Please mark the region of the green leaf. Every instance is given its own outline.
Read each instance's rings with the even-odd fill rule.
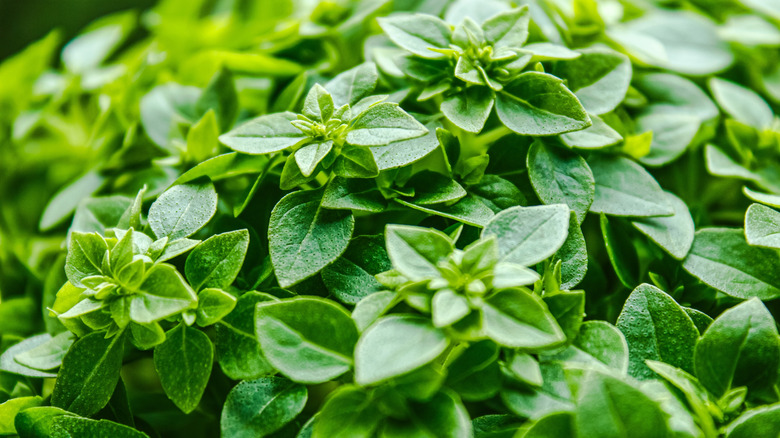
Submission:
[[[118,226],[123,216],[134,201],[125,196],[105,196],[107,197],[87,198],[79,203],[69,230],[69,234],[75,231],[86,233],[96,232],[102,234],[108,229]],[[129,220],[127,226],[123,228],[129,228]]]
[[[592,155],[588,161],[595,178],[595,195],[590,211],[596,213],[604,213],[608,215],[637,217],[668,216],[674,215],[674,211],[657,181],[642,167],[628,158],[604,155]]]
[[[218,288],[225,289],[231,285],[241,269],[249,243],[249,231],[245,229],[214,235],[201,243],[188,255],[185,265],[185,274],[190,284],[196,290],[207,288]]]
[[[197,296],[178,271],[172,265],[164,264],[156,264],[148,270],[142,284],[138,288],[135,294],[130,296],[130,303],[129,316],[132,321],[143,324],[155,322],[179,313],[187,309],[197,307]]]
[[[520,289],[506,289],[498,292],[486,300],[482,309],[483,328],[485,335],[501,345],[509,347],[540,350],[554,348],[560,346],[566,342],[566,337],[555,319],[550,313],[543,301],[535,295]]]
[[[501,373],[497,361],[499,349],[495,343],[489,340],[483,340],[471,344],[454,360],[447,367],[447,378],[446,383],[448,387],[456,391],[466,400],[475,401],[485,400],[495,396],[501,388]]]
[[[638,389],[627,383],[610,376],[593,371],[589,371],[585,375],[578,391],[575,421],[579,436],[595,436],[609,438],[626,436],[627,431],[631,431],[631,437],[666,437],[669,433],[665,414],[658,404]]]
[[[518,438],[565,438],[578,436],[576,435],[575,416],[573,412],[552,412],[532,422],[524,424],[517,434]]]
[[[418,205],[432,205],[444,203],[452,203],[466,196],[467,192],[462,186],[452,179],[439,173],[425,170],[416,174],[407,182],[407,187],[414,188],[413,202]]]
[[[565,145],[573,148],[588,149],[599,149],[614,145],[623,140],[622,136],[598,116],[590,114],[592,125],[582,130],[565,133],[560,135],[560,139]]]
[[[195,105],[196,110],[200,113],[214,112],[219,122],[219,129],[216,134],[228,130],[233,124],[238,113],[239,106],[238,97],[232,73],[228,69],[223,66],[211,79],[201,95]]]
[[[96,233],[90,233],[72,232],[65,267],[65,271],[69,281],[75,286],[80,287],[84,287],[80,281],[89,276],[102,275],[102,270],[104,259],[108,254],[108,246],[104,238]]]
[[[715,24],[703,15],[690,12],[665,11],[646,14],[640,18],[630,21],[623,26],[617,26],[607,31],[607,35],[621,45],[632,55],[644,63],[678,72],[686,75],[703,76],[723,70],[733,62],[734,57],[728,45],[718,37]]]
[[[580,56],[574,59],[557,63],[551,72],[555,75],[566,80],[567,87],[573,91],[583,106],[589,113],[599,115],[612,111],[623,101],[631,81],[632,73],[631,63],[627,56],[611,50],[602,48],[591,48],[589,49],[580,49]]]
[[[428,124],[428,134],[408,140],[394,142],[384,146],[369,148],[374,156],[377,166],[381,170],[401,167],[417,161],[425,157],[439,147],[439,141],[436,133],[437,129],[435,124]]]
[[[378,73],[375,63],[367,62],[339,74],[327,83],[324,87],[331,95],[336,106],[341,106],[347,104],[353,105],[362,99],[370,95],[375,89],[378,79]]]
[[[207,288],[198,293],[198,307],[196,310],[196,321],[199,326],[203,327],[208,326],[220,321],[234,309],[237,301],[234,296],[220,289],[212,288]]]
[[[573,216],[569,223],[568,234],[563,244],[556,253],[554,259],[561,259],[561,289],[566,290],[574,289],[584,278],[587,272],[588,266],[588,258],[586,242],[582,230]]]
[[[497,94],[496,109],[499,118],[504,125],[518,134],[540,136],[561,134],[567,132],[583,129],[591,125],[591,120],[575,95],[563,84],[562,80],[552,75],[533,71],[524,73]]]
[[[80,415],[90,416],[96,413],[107,404],[119,379],[119,374],[122,363],[124,347],[124,336],[120,334],[110,338],[105,338],[105,333],[95,332],[77,340],[65,356],[52,393],[51,402],[53,406],[59,407]]]
[[[277,431],[289,423],[303,410],[308,398],[307,388],[283,378],[279,377],[266,377],[255,380],[241,382],[231,390],[223,408],[220,422],[222,436],[239,438],[250,437],[268,436]]]
[[[693,373],[693,352],[698,336],[698,331],[685,311],[666,293],[648,284],[642,284],[635,289],[628,298],[618,319],[617,326],[624,334],[629,347],[629,375],[641,379],[648,379],[656,376],[645,364],[646,359],[660,361]]]
[[[447,235],[435,229],[397,225],[388,225],[385,230],[386,246],[389,258],[392,262],[395,269],[411,280],[422,280],[438,276],[437,263],[447,257],[454,249],[453,243]]]
[[[166,341],[154,348],[154,365],[165,393],[183,413],[190,413],[196,409],[205,390],[210,377],[213,360],[213,346],[208,336],[203,332],[181,323],[166,333]]]
[[[387,36],[396,44],[406,50],[420,57],[432,59],[444,58],[444,55],[430,49],[435,48],[443,49],[448,47],[450,43],[451,30],[447,24],[439,18],[425,14],[416,14],[412,15],[400,15],[378,19],[378,23]]]
[[[780,273],[777,268],[780,263],[780,259],[775,251],[748,245],[746,241],[742,229],[706,228],[696,232],[692,248],[683,262],[684,269],[706,284],[728,295],[742,299],[757,297],[766,301],[780,296]]]
[[[345,385],[336,389],[327,399],[315,421],[311,438],[328,438],[343,435],[353,438],[372,438],[384,417],[377,406],[373,401],[370,393],[360,388],[350,385]]]
[[[527,164],[530,180],[539,199],[546,204],[565,204],[576,213],[577,222],[582,223],[593,201],[595,190],[595,185],[593,173],[585,160],[577,154],[563,149],[549,146],[537,139],[528,151]]]
[[[57,192],[48,202],[40,218],[38,225],[42,232],[51,229],[59,224],[72,214],[81,201],[100,191],[107,179],[95,170],[91,170]]]
[[[586,355],[590,358],[596,360],[610,368],[619,371],[622,375],[627,372],[629,364],[629,347],[623,334],[619,329],[605,321],[592,320],[584,322],[580,329],[579,333],[572,346],[579,352]],[[566,359],[573,362],[579,360],[579,353],[577,359],[571,358]]]
[[[209,180],[198,183],[194,182],[175,186],[165,191],[150,207],[148,217],[149,225],[157,238],[168,237],[170,241],[187,237],[199,230],[212,218],[216,211],[217,205],[217,194],[213,185]]]
[[[333,141],[326,141],[324,142],[317,142],[306,145],[299,149],[294,154],[294,159],[303,176],[308,177],[313,174],[317,166],[331,151],[333,147]]]
[[[701,121],[696,115],[667,113],[662,110],[644,113],[636,119],[636,132],[653,133],[649,152],[640,158],[641,163],[650,166],[661,166],[669,163],[680,157],[692,143],[700,129]]]
[[[14,356],[14,360],[21,365],[38,370],[46,371],[54,369],[60,366],[65,355],[74,341],[74,336],[70,333],[66,331],[55,336],[46,342],[34,348],[22,352]]]
[[[764,193],[752,190],[746,186],[743,186],[742,190],[746,197],[747,197],[753,201],[766,205],[771,207],[780,208],[780,196],[771,194]]]
[[[709,87],[721,108],[729,115],[735,119],[743,123],[758,129],[764,129],[770,126],[774,117],[772,110],[768,104],[757,94],[753,91],[737,84],[733,82],[713,77],[708,82]]]
[[[477,227],[483,227],[495,216],[489,205],[486,205],[479,196],[468,194],[451,206],[444,205],[424,206],[411,203],[398,198],[394,199],[398,203],[417,210],[430,214],[444,217]]]
[[[257,303],[277,300],[272,295],[251,291],[241,296],[237,301],[233,311],[216,324],[216,339],[215,343],[218,362],[223,372],[233,380],[254,379],[274,372],[273,368],[264,357],[255,333],[255,310]]]
[[[28,351],[36,349],[50,342],[52,338],[49,334],[42,334],[30,337],[6,349],[0,356],[0,371],[29,377],[48,378],[56,377],[55,373],[48,372],[30,368],[15,360],[15,357]]]
[[[530,18],[529,8],[526,6],[500,13],[486,20],[482,25],[487,41],[491,43],[495,49],[516,49],[522,47],[525,43],[528,37],[528,30]]]
[[[346,249],[354,228],[354,218],[350,212],[342,210],[331,210],[321,207],[322,190],[292,192],[278,202],[271,213],[268,234],[270,255],[278,281],[282,287],[288,287],[310,277],[337,259]]]
[[[774,404],[751,409],[746,411],[726,427],[726,438],[772,438],[773,436],[780,427],[780,404]]]
[[[748,244],[755,246],[759,246],[769,248],[780,248],[780,213],[773,209],[759,204],[753,204],[746,210],[745,223],[745,234]]]
[[[259,303],[255,312],[256,325],[256,334],[265,357],[274,367],[296,382],[307,383],[322,383],[340,376],[350,369],[352,364],[352,353],[358,338],[357,329],[349,314],[343,308],[329,300],[312,297],[298,297],[275,302]]]
[[[554,205],[526,207],[515,207],[505,210],[498,214],[487,224],[482,233],[483,238],[493,235],[497,235],[501,260],[525,266],[529,266],[544,260],[553,255],[563,244],[567,236],[570,216],[570,209],[565,205],[558,204]]]
[[[725,311],[710,325],[697,344],[695,351],[695,372],[700,382],[718,398],[732,388],[747,386],[749,390],[758,390],[769,387],[777,380],[780,361],[780,342],[775,321],[765,306],[758,299],[753,298]]]
[[[256,155],[269,154],[287,149],[309,138],[303,132],[290,123],[296,119],[295,114],[288,112],[264,115],[246,122],[219,137],[219,141],[235,151]]]
[[[470,436],[472,432],[468,413],[459,399],[448,391],[443,391],[436,394],[430,401],[422,402],[409,402],[409,409],[410,417],[408,421],[399,421],[389,418],[382,434],[387,437],[427,437],[457,438]],[[435,430],[435,435],[431,432]]]
[[[468,187],[469,195],[481,204],[487,206],[492,212],[497,213],[508,208],[526,204],[526,199],[522,192],[511,182],[496,175],[487,174],[476,184]]]
[[[196,162],[204,161],[212,157],[217,152],[218,144],[219,128],[215,114],[212,110],[209,110],[198,122],[191,127],[187,134],[187,152]]]
[[[345,145],[333,168],[337,176],[349,178],[373,178],[379,175],[379,170],[372,153],[368,148],[349,145]]]
[[[383,212],[387,205],[386,200],[378,190],[377,185],[374,181],[365,179],[347,178],[336,176],[328,184],[323,195],[321,206],[330,209],[352,210],[376,213]]]
[[[376,280],[375,275],[390,270],[392,266],[384,246],[384,240],[379,236],[358,236],[351,241],[343,256],[331,265],[322,270],[323,283],[334,296],[344,303],[349,304],[356,304],[364,297],[382,290],[380,283]]]
[[[140,119],[145,131],[154,143],[166,150],[172,151],[171,138],[178,134],[177,124],[195,122],[199,118],[194,113],[194,108],[202,93],[199,88],[171,82],[154,88],[142,97],[140,103]]]
[[[428,133],[428,129],[396,104],[388,102],[374,104],[357,116],[350,126],[346,139],[347,143],[359,146],[383,146],[393,142],[407,140],[422,136]]]
[[[432,326],[426,319],[409,315],[395,315],[382,318],[365,330],[361,336],[355,348],[355,382],[362,386],[372,385],[406,374],[431,362],[444,352],[449,345],[449,341],[443,331]],[[409,339],[415,339],[414,343],[408,343]]]
[[[22,411],[29,408],[40,406],[44,400],[38,396],[30,396],[28,397],[19,397],[8,400],[0,404],[0,435],[15,435],[17,432],[14,423],[15,417]]]
[[[618,278],[623,285],[628,288],[633,288],[638,284],[640,272],[638,253],[632,241],[626,224],[618,218],[611,220],[602,213],[600,216],[600,225],[610,263],[615,271]]]
[[[477,86],[470,86],[460,93],[456,93],[444,99],[440,107],[441,111],[445,116],[449,120],[458,127],[468,132],[479,133],[484,126],[492,110],[494,104],[495,98],[494,92],[488,88]]]
[[[106,437],[119,438],[149,438],[146,434],[125,425],[106,420],[93,420],[77,416],[58,408],[57,407],[33,407],[19,413],[15,421],[15,425],[20,437],[25,438],[54,437],[73,437],[96,438]]]
[[[582,291],[572,291],[562,290],[557,292],[546,290],[543,300],[548,307],[550,312],[553,316],[569,341],[575,339],[583,322],[583,318],[585,314],[585,293]]]
[[[693,244],[695,230],[694,223],[687,205],[680,199],[670,192],[665,192],[668,201],[672,206],[675,212],[673,216],[644,218],[632,221],[632,225],[652,240],[673,257],[679,260],[684,259]]]

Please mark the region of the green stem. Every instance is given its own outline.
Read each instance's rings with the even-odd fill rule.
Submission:
[[[512,131],[504,125],[495,128],[480,135],[474,140],[477,145],[486,146],[495,142],[507,135],[512,134]]]

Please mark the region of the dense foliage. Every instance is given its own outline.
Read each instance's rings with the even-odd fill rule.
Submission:
[[[780,4],[775,0],[433,0],[294,1],[164,0],[147,12],[131,11],[100,18],[71,41],[61,41],[56,30],[0,65],[0,434],[27,437],[492,437],[776,438],[780,425],[780,341],[776,319],[780,309],[780,118]]]

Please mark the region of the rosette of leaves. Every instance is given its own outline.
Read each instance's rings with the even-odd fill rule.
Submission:
[[[379,169],[371,148],[420,137],[428,133],[428,129],[395,103],[388,101],[388,96],[371,96],[377,81],[376,70],[371,66],[361,69],[354,69],[351,74],[335,78],[324,87],[317,83],[309,90],[300,113],[283,112],[260,116],[241,125],[220,137],[220,141],[235,151],[258,155],[273,154],[288,150],[292,151],[282,170],[280,185],[283,189],[289,189],[313,180],[324,169],[335,175],[348,178],[372,178],[379,175]]]
[[[67,282],[58,292],[52,310],[69,330],[81,336],[93,331],[105,331],[109,337],[129,329],[131,341],[139,348],[148,349],[163,342],[166,338],[160,321],[177,317],[182,318],[189,326],[196,321],[212,323],[219,319],[215,314],[224,315],[230,311],[236,302],[232,296],[216,288],[225,286],[220,270],[213,266],[202,273],[196,271],[195,266],[210,267],[202,259],[203,250],[194,252],[188,259],[187,276],[195,287],[191,286],[173,265],[165,262],[196,247],[201,241],[187,238],[206,224],[216,212],[217,195],[211,182],[196,181],[192,183],[173,187],[161,195],[150,207],[148,221],[149,234],[136,229],[141,227],[142,190],[120,219],[118,225],[132,225],[128,229],[110,228],[104,233],[72,230],[65,263]],[[219,244],[229,240],[235,250],[242,248],[238,268],[246,250],[246,237],[231,239],[224,234],[215,236],[203,245],[219,253],[222,249]],[[207,298],[200,309],[196,290],[205,289],[200,293]],[[226,274],[232,282],[238,270]],[[225,262],[234,262],[235,257],[225,256]],[[236,263],[224,263],[231,266]]]
[[[402,299],[413,308],[430,315],[434,326],[446,329],[450,337],[472,341],[488,338],[503,346],[536,350],[555,348],[566,342],[566,336],[543,300],[528,287],[540,280],[539,273],[520,264],[500,257],[498,236],[488,235],[461,250],[455,247],[453,238],[437,230],[410,226],[389,225],[386,230],[386,247],[394,269],[377,276],[385,286],[394,288]]]
[[[576,58],[580,54],[549,43],[525,45],[529,32],[530,13],[527,6],[497,13],[480,24],[468,17],[453,28],[438,17],[423,14],[391,16],[379,19],[380,26],[394,43],[409,53],[398,60],[399,67],[404,74],[420,85],[418,101],[434,99],[440,110],[451,123],[466,131],[476,133],[482,130],[494,106],[501,122],[512,131],[524,135],[554,135],[586,128],[591,125],[591,120],[575,95],[566,87],[561,79],[546,73],[539,63],[535,70],[524,71],[534,61]]]

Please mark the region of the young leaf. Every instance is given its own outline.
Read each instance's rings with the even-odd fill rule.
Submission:
[[[166,333],[166,340],[154,349],[154,365],[165,393],[184,413],[190,413],[196,409],[205,390],[210,376],[213,360],[213,346],[207,335],[201,331],[187,326],[182,323]]]
[[[280,377],[265,377],[255,380],[242,382],[235,386],[230,392],[223,408],[220,422],[222,436],[227,436],[239,438],[265,436],[271,435],[293,420],[303,409],[307,401],[308,396],[306,387]]]
[[[196,306],[197,296],[181,275],[172,265],[164,264],[155,264],[148,270],[142,284],[138,288],[135,294],[129,297],[129,316],[132,321],[143,324],[155,322],[179,313],[185,310]]]
[[[245,229],[214,235],[197,246],[187,258],[185,265],[185,274],[190,284],[196,290],[207,288],[217,288],[226,289],[232,284],[241,268],[249,243],[249,232]]]
[[[148,220],[151,228],[157,238],[168,237],[170,241],[187,237],[199,230],[209,221],[216,212],[217,202],[217,194],[213,185],[210,181],[188,183],[175,186],[165,191],[150,207]]]
[[[69,280],[74,286],[83,287],[81,280],[89,276],[102,275],[102,269],[104,261],[108,251],[108,246],[104,238],[96,233],[85,233],[75,232],[71,234],[71,239],[65,265],[65,271]]]
[[[255,315],[256,323],[256,334],[266,358],[274,367],[296,382],[307,383],[322,383],[340,376],[349,370],[352,364],[352,353],[358,338],[358,332],[349,314],[340,306],[328,300],[311,297],[299,297],[275,302],[260,303],[257,307]]]
[[[279,201],[271,213],[268,233],[270,254],[277,278],[282,287],[288,287],[310,277],[337,259],[346,249],[354,228],[354,218],[350,212],[342,210],[329,210],[321,206],[322,190],[302,191],[290,193]]]
[[[90,416],[96,413],[107,404],[119,379],[119,374],[122,363],[124,348],[124,336],[120,334],[107,339],[104,333],[96,332],[85,336],[76,341],[65,356],[52,393],[51,402],[53,406],[59,407],[80,415]]]

